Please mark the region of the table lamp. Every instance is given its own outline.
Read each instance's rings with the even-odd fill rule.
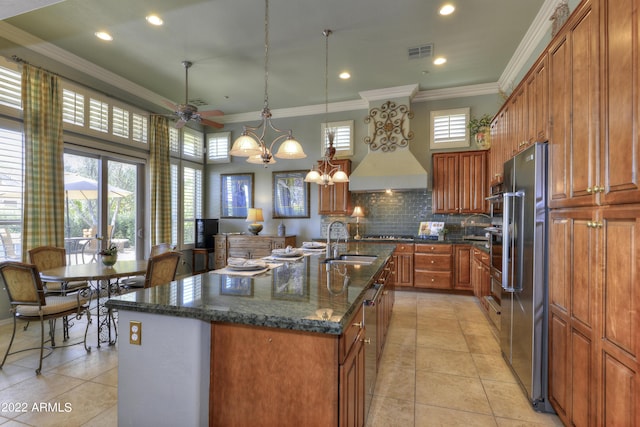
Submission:
[[[263,217],[262,208],[248,208],[248,214],[245,222],[252,222],[248,227],[248,229],[252,234],[257,235],[263,229],[263,225],[258,222],[264,221]]]
[[[356,219],[356,235],[353,237],[357,240],[361,239],[361,237],[359,233],[359,219],[364,216],[363,210],[360,206],[356,206],[353,211],[351,217],[355,217]]]

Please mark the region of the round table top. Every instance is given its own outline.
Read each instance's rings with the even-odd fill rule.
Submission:
[[[147,267],[147,260],[119,260],[112,266],[107,266],[100,262],[72,265],[44,270],[40,272],[41,280],[51,282],[60,282],[90,280],[104,280],[130,276],[145,275]]]

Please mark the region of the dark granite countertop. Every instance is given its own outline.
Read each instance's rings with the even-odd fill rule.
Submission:
[[[223,322],[341,335],[363,301],[367,290],[373,283],[373,279],[383,267],[395,248],[395,244],[369,244],[359,241],[340,245],[340,253],[355,253],[378,256],[371,265],[330,265],[328,271],[324,253],[306,256],[297,261],[283,263],[283,265],[256,276],[233,276],[210,272],[188,277],[163,285],[126,294],[110,299],[106,304],[109,308],[172,316],[192,318],[215,322]],[[325,313],[331,313],[329,319],[322,319]]]

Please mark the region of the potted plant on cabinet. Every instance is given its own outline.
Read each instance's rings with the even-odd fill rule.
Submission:
[[[489,149],[491,144],[490,139],[490,127],[492,119],[492,115],[486,114],[478,119],[474,118],[470,119],[468,126],[471,136],[475,141],[478,146],[482,149]]]

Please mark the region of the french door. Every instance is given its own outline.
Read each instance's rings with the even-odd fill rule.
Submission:
[[[112,158],[104,155],[65,151],[64,158],[65,186],[65,244],[71,263],[84,263],[96,261],[98,251],[109,243],[114,244],[118,247],[118,259],[140,259],[144,257],[144,221],[142,215],[144,180],[144,165],[135,159]]]

